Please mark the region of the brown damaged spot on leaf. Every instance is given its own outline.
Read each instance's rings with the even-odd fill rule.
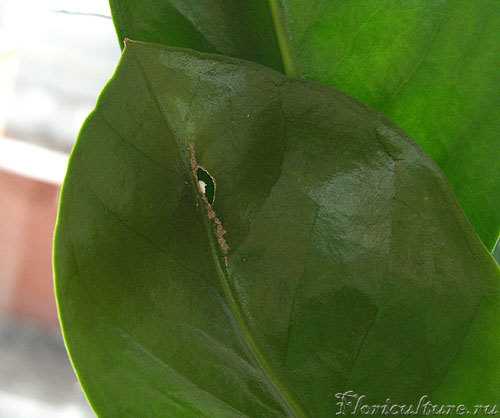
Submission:
[[[206,196],[200,189],[198,186],[197,175],[197,171],[199,167],[196,158],[195,149],[193,144],[189,144],[189,148],[191,169],[192,175],[200,195],[201,199],[204,203],[207,211],[207,216],[214,229],[215,234],[220,248],[224,257],[225,261],[227,265],[227,258],[226,256],[230,248],[226,241],[224,237],[226,232],[222,223],[217,216],[215,211],[213,207],[208,200]]]

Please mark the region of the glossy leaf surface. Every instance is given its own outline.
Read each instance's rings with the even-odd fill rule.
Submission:
[[[500,232],[500,188],[498,177],[500,170],[499,146],[500,142],[500,93],[500,4],[497,0],[409,1],[388,0],[380,1],[363,0],[347,2],[339,0],[305,1],[299,0],[278,0],[289,36],[287,46],[298,75],[332,85],[381,111],[405,130],[438,164],[446,174],[463,208],[487,247],[492,250]]]
[[[335,393],[352,389],[373,401],[416,402],[423,393],[438,401],[499,402],[499,284],[497,267],[466,220],[440,170],[402,132],[383,117],[333,89],[313,83],[292,80],[260,65],[220,56],[129,41],[117,71],[84,126],[72,156],[62,194],[55,247],[56,288],[66,342],[83,387],[100,417],[194,418],[255,417],[332,417],[337,411]],[[200,165],[216,182],[214,206],[210,206],[198,186],[197,170]]]
[[[500,119],[495,111],[500,108],[500,6],[497,0],[413,1],[382,0],[378,1],[300,0],[180,2],[169,0],[152,0],[146,1],[112,0],[115,22],[120,34],[136,39],[220,53],[247,59],[279,69],[282,61],[288,75],[310,79],[332,85],[384,113],[405,130],[441,167],[449,179],[461,205],[486,246],[491,250],[500,233],[500,193],[498,179],[500,164],[498,153]],[[197,38],[211,40],[211,49],[200,43]],[[191,26],[181,30],[177,26],[188,20]],[[279,39],[280,49],[276,46],[275,39]]]

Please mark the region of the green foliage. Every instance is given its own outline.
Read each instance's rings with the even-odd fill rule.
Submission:
[[[402,128],[437,162],[449,179],[460,203],[488,249],[493,249],[500,230],[500,194],[498,178],[500,171],[500,160],[498,156],[500,128],[500,93],[500,5],[497,0],[407,1],[392,0],[347,2],[339,0],[310,1],[282,0],[293,59],[301,76],[330,84],[383,112]]]
[[[415,402],[426,393],[436,402],[499,403],[499,270],[465,218],[440,170],[390,121],[334,89],[314,83],[293,80],[260,65],[225,57],[143,43],[128,42],[118,69],[85,124],[72,155],[62,194],[55,246],[56,287],[65,338],[82,385],[99,416],[116,418],[333,417],[337,410],[335,392],[354,389],[372,401]],[[216,196],[212,207],[198,188],[197,167],[202,166],[216,181]]]
[[[177,0],[149,0],[145,1],[125,0],[110,0],[115,26],[122,47],[126,38],[197,50],[203,52],[216,52],[261,63],[277,70],[282,70],[280,53],[268,5],[265,1],[221,0],[197,0],[193,1]]]
[[[492,250],[500,231],[500,207],[498,142],[500,119],[492,109],[500,109],[500,8],[497,0],[460,0],[446,1],[424,0],[358,0],[352,1],[330,0],[269,0],[269,8],[265,1],[221,0],[180,1],[172,0],[111,0],[117,31],[123,37],[233,56],[258,62],[279,70],[282,61],[287,74],[330,84],[384,113],[405,130],[438,164],[447,176],[466,214],[487,247]]]

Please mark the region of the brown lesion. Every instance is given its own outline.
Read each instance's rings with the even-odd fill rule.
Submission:
[[[219,246],[221,250],[225,260],[230,248],[226,241],[224,237],[226,233],[226,231],[220,219],[218,218],[214,209],[203,192],[198,185],[197,175],[197,171],[200,166],[199,165],[196,159],[195,149],[193,144],[189,144],[189,148],[191,171],[192,175],[201,199],[203,202],[207,211],[207,216],[210,222],[214,228],[215,235]]]

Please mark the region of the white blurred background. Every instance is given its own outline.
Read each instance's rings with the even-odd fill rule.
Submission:
[[[51,257],[51,241],[56,212],[58,191],[66,169],[67,157],[83,121],[95,104],[98,94],[112,73],[120,55],[107,0],[0,0],[0,418],[85,418],[94,416],[84,399],[68,360],[58,327],[52,284]]]

